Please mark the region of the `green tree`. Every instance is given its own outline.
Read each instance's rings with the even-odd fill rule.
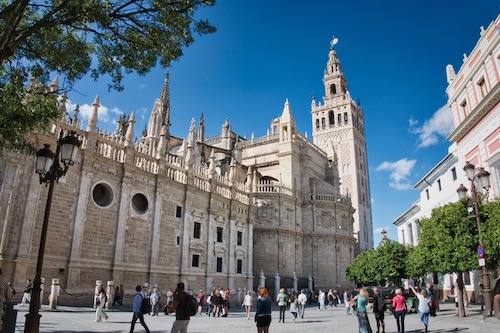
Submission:
[[[349,266],[346,270],[348,280],[365,285],[377,282],[378,268],[376,262],[377,252],[374,248],[363,252],[356,257]]]
[[[398,242],[386,239],[377,247],[378,259],[378,268],[380,272],[380,282],[389,282],[396,285],[401,285],[401,280],[407,276],[406,271],[406,267],[408,251],[405,245]]]
[[[430,218],[422,219],[420,223],[419,251],[417,255],[428,254],[421,257],[425,261],[423,264],[429,267],[429,272],[445,274],[457,273],[457,286],[459,309],[459,316],[466,316],[463,299],[464,284],[463,281],[463,272],[474,270],[479,268],[476,251],[478,243],[477,223],[469,216],[464,202],[456,202],[434,209]]]
[[[401,280],[406,276],[406,270],[405,266],[407,255],[407,250],[405,246],[397,242],[386,239],[375,249],[365,251],[356,257],[347,269],[347,278],[351,281],[363,284],[384,284],[388,282],[399,285],[401,284]]]
[[[71,89],[75,81],[89,73],[95,81],[102,76],[110,76],[109,89],[124,89],[121,83],[125,74],[136,73],[143,76],[158,64],[165,67],[182,55],[182,50],[194,41],[193,33],[204,34],[215,32],[215,28],[205,20],[196,20],[195,13],[199,8],[214,5],[215,0],[109,0],[105,1],[89,0],[0,0],[0,7],[0,148],[23,139],[24,134],[59,117],[61,111],[54,102],[61,91]],[[49,76],[57,73],[65,79],[62,89],[48,89]],[[40,85],[29,85],[28,81],[34,77],[39,81]],[[26,95],[37,96],[26,100]]]
[[[425,251],[424,247],[420,246],[415,247],[411,246],[407,248],[408,254],[406,265],[406,274],[408,278],[415,279],[420,279],[427,275],[430,272],[428,264],[431,260],[430,259],[430,254]]]
[[[481,239],[485,249],[486,266],[490,271],[498,268],[500,261],[500,201],[498,199],[492,202],[486,202],[481,207],[481,219],[483,222],[481,225]]]

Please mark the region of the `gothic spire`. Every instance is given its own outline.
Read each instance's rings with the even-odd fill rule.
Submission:
[[[169,86],[169,74],[167,71],[165,78],[163,88],[161,93],[160,98],[162,105],[161,118],[164,124],[166,124],[168,128],[170,125],[170,107]]]

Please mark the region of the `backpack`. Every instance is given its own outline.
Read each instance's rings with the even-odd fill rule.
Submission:
[[[381,312],[385,312],[387,308],[387,306],[385,300],[380,293],[377,297],[377,301],[378,311]]]
[[[142,314],[145,314],[150,312],[150,305],[149,300],[141,295],[140,296],[142,299],[141,305],[140,309]]]
[[[197,313],[198,309],[198,305],[196,300],[191,294],[185,293],[186,297],[185,298],[185,303],[184,310],[185,314],[191,316],[195,316]]]

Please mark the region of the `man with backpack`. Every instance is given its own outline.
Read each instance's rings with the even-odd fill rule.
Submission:
[[[133,333],[136,321],[139,319],[141,324],[145,329],[147,333],[150,333],[149,329],[146,324],[144,320],[144,313],[147,313],[149,307],[147,303],[148,301],[146,297],[145,293],[142,292],[142,288],[139,284],[136,288],[136,294],[133,303],[133,316],[131,324],[130,333]]]
[[[172,306],[175,311],[176,319],[173,324],[171,331],[171,333],[187,333],[187,328],[190,321],[190,315],[187,310],[187,305],[188,297],[193,298],[185,292],[185,286],[183,282],[179,282],[175,291]],[[196,304],[195,307],[196,310]]]
[[[382,333],[385,333],[384,313],[386,310],[386,303],[384,298],[380,292],[379,291],[377,287],[374,287],[373,290],[374,295],[373,298],[373,311],[376,319],[377,329],[377,333],[379,333],[380,329],[381,326],[382,328]]]

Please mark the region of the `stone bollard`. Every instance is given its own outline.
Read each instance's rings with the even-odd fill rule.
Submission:
[[[60,279],[56,278],[52,278],[52,281],[51,292],[49,296],[49,309],[56,309],[59,295]]]
[[[107,301],[105,305],[106,309],[108,309],[112,308],[113,301],[114,295],[114,281],[108,281],[107,284]]]
[[[93,301],[93,307],[95,308],[97,307],[96,302],[96,300],[99,294],[99,290],[101,289],[102,285],[102,280],[96,280],[95,293]]]

